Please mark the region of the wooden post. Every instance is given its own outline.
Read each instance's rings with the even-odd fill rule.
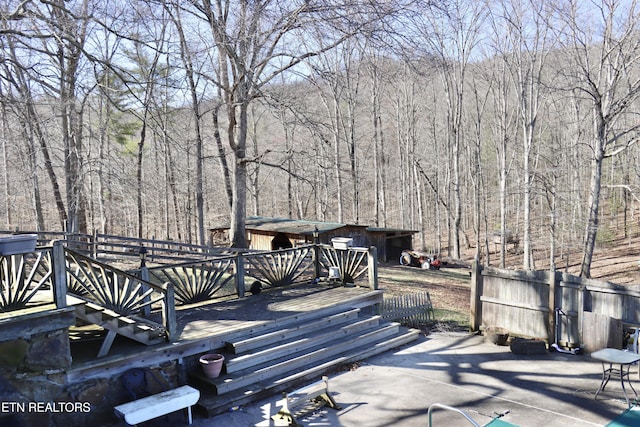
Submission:
[[[145,282],[149,282],[149,269],[145,266],[140,267],[140,278]],[[151,306],[148,304],[143,307],[143,316],[149,318],[151,313]],[[150,287],[145,284],[141,282],[141,293],[147,292]],[[151,295],[148,295],[143,298],[143,302],[147,303],[151,300]]]
[[[314,272],[314,279],[318,279],[320,276],[321,269],[320,256],[320,247],[318,243],[314,243],[312,247],[313,252]]]
[[[378,290],[378,269],[377,248],[374,246],[370,246],[368,253],[368,271],[369,285],[370,289],[374,290]]]
[[[92,234],[91,240],[92,240],[89,245],[91,255],[94,259],[97,258],[98,248],[98,243],[97,245],[98,237],[98,230],[94,229],[93,236]]]
[[[551,264],[549,272],[549,285],[548,306],[549,310],[548,315],[548,329],[547,334],[549,343],[555,343],[556,337],[556,318],[555,314],[556,308],[561,308],[556,306],[556,291],[557,287],[556,278],[556,272],[555,265]]]
[[[577,313],[578,329],[578,346],[583,349],[584,345],[584,323],[585,301],[585,295],[588,291],[587,290],[587,285],[584,281],[587,279],[579,278],[580,284],[578,295]],[[640,375],[640,369],[639,371],[639,377]]]
[[[52,253],[53,283],[54,281],[53,292],[53,297],[57,308],[62,308],[67,306],[66,300],[67,284],[66,259],[65,258],[65,249],[62,241],[56,240],[53,244]]]
[[[470,327],[471,331],[478,331],[482,320],[481,311],[481,301],[480,299],[482,295],[482,277],[481,272],[482,268],[477,259],[473,261],[471,273],[470,294]]]
[[[244,285],[245,278],[244,257],[241,253],[236,256],[235,271],[235,282],[237,295],[241,298],[245,296],[245,283]]]
[[[163,303],[164,307],[163,314],[163,324],[166,330],[169,342],[173,342],[176,340],[177,324],[175,308],[175,294],[173,285],[169,282],[165,282],[165,297]]]

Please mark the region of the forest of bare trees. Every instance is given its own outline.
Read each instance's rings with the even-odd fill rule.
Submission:
[[[640,168],[638,141],[640,128],[640,8],[635,0],[403,0],[397,1],[321,0],[6,0],[0,7],[0,167],[2,228],[107,233],[146,238],[160,238],[207,244],[207,228],[231,226],[230,246],[243,247],[245,218],[251,215],[277,216],[420,230],[414,245],[459,259],[466,248],[475,248],[477,258],[488,263],[493,239],[510,233],[519,236],[523,269],[534,269],[533,252],[544,248],[551,260],[570,252],[582,254],[581,275],[588,277],[595,247],[613,237],[637,235]],[[504,266],[505,248],[502,244],[498,261]]]

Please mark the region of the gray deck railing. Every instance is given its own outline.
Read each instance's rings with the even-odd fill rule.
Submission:
[[[234,295],[242,298],[254,283],[259,283],[261,288],[274,288],[293,284],[310,283],[316,279],[328,276],[330,267],[338,267],[340,274],[339,283],[348,284],[357,281],[366,285],[373,289],[377,289],[377,261],[375,248],[352,248],[345,250],[336,249],[325,245],[307,245],[299,247],[274,251],[240,253],[232,255],[220,256],[203,260],[186,262],[174,265],[159,265],[140,269],[141,277],[153,282],[166,281],[174,285],[177,304],[189,304]]]
[[[227,256],[214,259],[187,262],[171,265],[162,265],[151,267],[144,267],[140,269],[141,278],[156,283],[171,283],[175,291],[176,304],[187,304],[200,302],[218,298],[228,297],[238,293],[238,286],[236,277],[238,256]]]
[[[162,325],[169,341],[173,341],[177,329],[175,309],[175,298],[173,286],[169,283],[156,284],[88,257],[72,250],[64,248],[64,258],[54,258],[56,264],[64,262],[66,267],[66,273],[63,277],[68,283],[59,285],[67,289],[69,293],[85,301],[94,303],[125,317],[133,316],[147,317],[151,311],[153,305],[160,304],[162,316]],[[156,323],[149,319],[145,319],[147,323]]]
[[[17,310],[35,303],[35,295],[47,294],[44,299],[39,297],[37,303],[54,303],[59,309],[67,305],[66,296],[68,292],[82,299],[93,302],[124,316],[134,314],[148,317],[153,309],[161,308],[164,326],[170,339],[175,331],[175,305],[213,300],[222,297],[243,297],[253,282],[259,282],[266,287],[276,287],[299,283],[314,282],[329,275],[329,269],[337,267],[339,274],[338,283],[348,284],[357,283],[377,290],[377,253],[375,247],[338,249],[325,245],[310,245],[277,251],[224,254],[222,249],[217,250],[220,255],[209,254],[206,259],[192,259],[175,264],[158,264],[151,261],[134,270],[125,271],[93,258],[88,253],[67,247],[69,240],[56,240],[49,246],[39,246],[33,253],[0,257],[0,312]]]
[[[5,312],[24,309],[34,305],[55,303],[56,299],[54,293],[56,288],[53,283],[54,278],[52,264],[52,247],[29,253],[16,254],[0,256],[0,312]]]

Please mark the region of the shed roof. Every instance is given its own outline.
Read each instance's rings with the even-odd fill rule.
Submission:
[[[257,216],[253,216],[246,219],[246,229],[251,230],[271,232],[280,232],[290,234],[307,235],[311,235],[317,230],[320,234],[351,226],[347,224],[327,222],[303,220],[299,220],[284,218],[278,218]],[[366,228],[365,226],[354,225],[351,227],[359,227]]]
[[[253,216],[246,219],[245,228],[251,231],[276,232],[280,232],[288,234],[307,235],[312,235],[316,230],[321,234],[347,227],[360,228],[373,232],[380,232],[409,234],[418,233],[414,230],[391,228],[385,228],[362,225],[331,222],[316,221],[296,219],[259,216]],[[221,227],[214,228],[211,230],[224,230],[229,229],[229,225]]]

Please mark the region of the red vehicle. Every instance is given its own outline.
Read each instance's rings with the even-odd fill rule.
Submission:
[[[441,262],[436,255],[420,251],[409,250],[405,250],[401,252],[400,260],[400,264],[403,265],[410,266],[419,267],[423,269],[428,269],[439,270],[441,266]]]

